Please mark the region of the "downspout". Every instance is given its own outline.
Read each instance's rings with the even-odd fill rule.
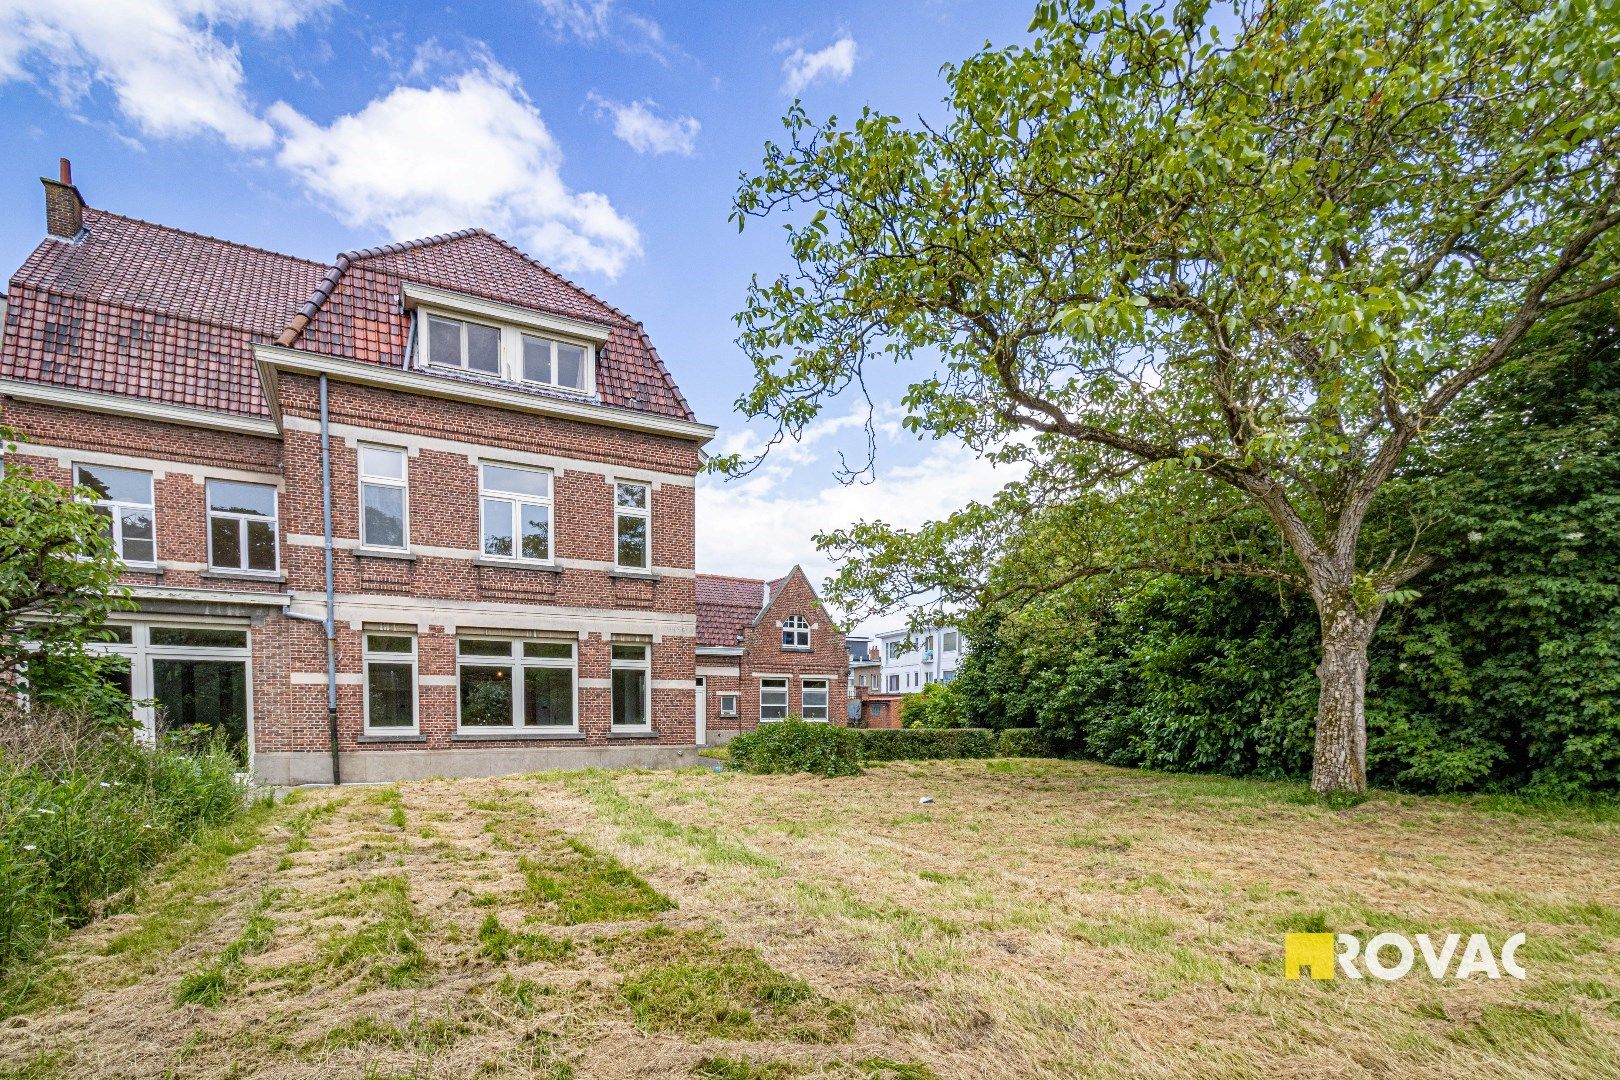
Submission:
[[[326,641],[328,728],[332,770],[332,782],[335,787],[341,784],[339,745],[335,631],[335,594],[334,571],[331,468],[328,376],[322,373],[319,384],[322,480],[323,544],[326,605],[324,623]]]

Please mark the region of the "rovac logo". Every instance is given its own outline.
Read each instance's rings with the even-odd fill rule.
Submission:
[[[1408,976],[1415,970],[1425,970],[1433,978],[1469,979],[1480,975],[1492,980],[1507,976],[1522,980],[1527,976],[1524,968],[1517,962],[1516,953],[1527,937],[1523,932],[1511,935],[1497,952],[1485,934],[1472,934],[1464,941],[1460,934],[1448,934],[1437,944],[1429,934],[1407,935],[1388,932],[1377,934],[1364,943],[1356,934],[1310,933],[1289,933],[1285,935],[1285,978],[1294,979],[1332,980],[1338,972],[1347,978],[1360,980],[1368,975],[1388,982]]]

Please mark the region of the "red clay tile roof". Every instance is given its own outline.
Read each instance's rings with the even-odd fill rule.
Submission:
[[[753,624],[763,608],[764,589],[766,584],[763,580],[729,576],[698,574],[695,579],[697,626],[697,646],[737,647],[743,630]]]
[[[87,208],[84,212],[85,235],[77,243],[46,238],[12,277],[8,291],[4,349],[0,353],[0,377],[256,416],[267,415],[251,353],[252,342],[271,339],[287,322],[323,271],[316,263]]]
[[[252,357],[252,345],[280,339],[298,349],[397,367],[403,366],[407,321],[399,306],[400,281],[412,281],[609,326],[613,333],[597,359],[598,390],[603,403],[686,420],[694,416],[639,324],[482,229],[343,254],[332,267],[85,207],[83,237],[75,242],[46,238],[10,280],[0,377],[256,416],[268,415]]]

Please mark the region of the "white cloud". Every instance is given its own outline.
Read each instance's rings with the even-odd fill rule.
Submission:
[[[620,8],[615,0],[537,0],[543,18],[555,36],[590,45],[607,44],[625,53],[648,55],[666,64],[671,58],[685,55],[682,51],[668,42],[659,23],[651,18]]]
[[[244,94],[244,75],[237,46],[218,37],[219,30],[240,26],[260,34],[290,29],[307,17],[320,0],[50,0],[0,0],[0,82],[28,79],[44,80],[67,108],[76,107],[98,83],[112,90],[120,111],[141,133],[156,137],[180,137],[211,133],[244,148],[263,148],[273,144],[274,130],[257,114]]]
[[[784,443],[772,450],[761,469],[745,478],[727,481],[705,476],[697,489],[697,564],[699,572],[773,578],[799,563],[817,588],[838,569],[831,559],[815,547],[812,534],[845,527],[861,520],[880,520],[897,527],[913,528],[945,516],[974,500],[986,501],[1022,471],[995,467],[958,442],[927,443],[924,459],[913,464],[884,466],[884,461],[915,444],[899,426],[902,410],[884,405],[875,416],[879,445],[878,474],[871,483],[842,484],[833,479],[830,459],[835,448],[847,447],[852,455],[864,455],[864,408],[822,420],[807,429],[803,441]],[[759,441],[745,431],[722,438],[714,453],[757,452]],[[863,623],[855,629],[868,633],[900,623],[902,615]]]
[[[817,79],[827,78],[840,83],[847,80],[852,73],[857,55],[857,46],[853,37],[845,33],[829,46],[814,52],[809,52],[791,42],[778,42],[776,52],[792,50],[782,63],[783,77],[782,92],[795,96]]]
[[[398,87],[359,111],[322,126],[280,102],[267,115],[284,137],[277,161],[299,178],[311,194],[351,226],[382,228],[398,240],[475,225],[491,229],[564,270],[590,270],[612,278],[641,250],[637,227],[617,212],[604,194],[570,190],[561,177],[563,152],[513,74],[489,60],[429,88]]]
[[[607,99],[593,91],[588,94],[588,100],[596,106],[597,116],[612,115],[614,135],[639,153],[663,154],[670,153],[691,156],[695,150],[695,140],[701,129],[700,122],[692,116],[662,117],[655,112],[656,102],[646,99],[623,102]]]

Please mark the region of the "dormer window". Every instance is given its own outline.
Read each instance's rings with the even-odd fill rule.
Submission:
[[[524,381],[576,391],[584,391],[583,380],[586,368],[586,349],[580,345],[524,334],[522,338],[522,377]]]
[[[421,367],[458,370],[504,380],[516,385],[543,387],[584,395],[596,394],[596,362],[611,337],[613,327],[408,282],[402,285],[402,304],[416,313],[414,362]]]
[[[502,370],[501,355],[501,328],[486,324],[432,315],[428,316],[428,358],[430,363],[441,366],[454,367],[499,376]]]

